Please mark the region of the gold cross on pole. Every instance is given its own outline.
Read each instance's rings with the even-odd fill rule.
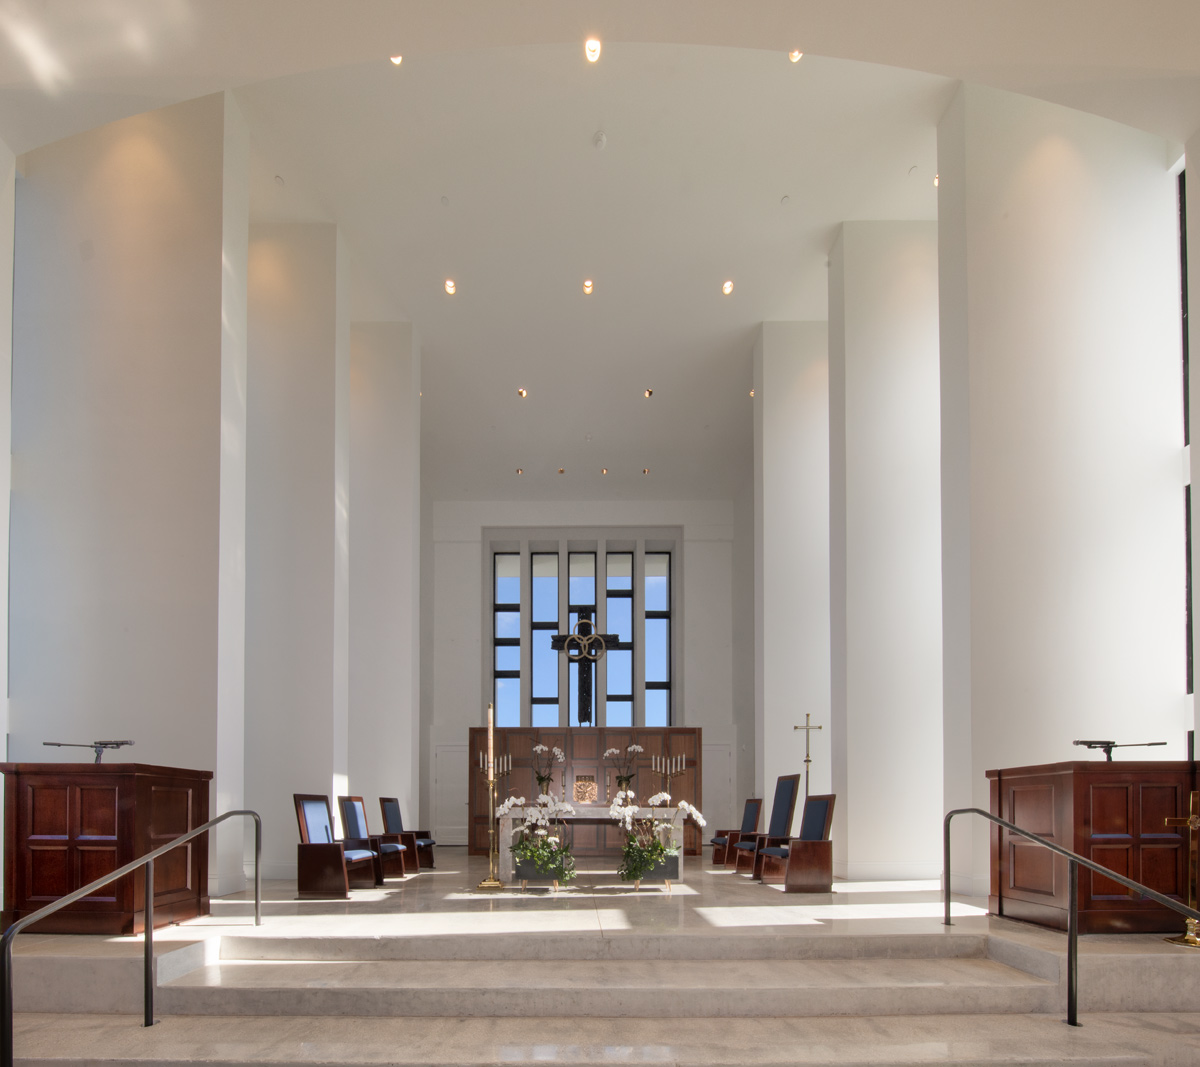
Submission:
[[[1188,905],[1193,909],[1197,909],[1198,867],[1198,855],[1200,848],[1200,792],[1192,791],[1190,797],[1188,817],[1168,817],[1163,821],[1167,827],[1184,827],[1188,828],[1189,846],[1189,896]],[[1170,942],[1200,948],[1200,938],[1197,937],[1196,920],[1187,918],[1187,932],[1174,938],[1164,939]]]
[[[805,794],[806,800],[809,795],[809,766],[811,762],[810,749],[811,731],[823,729],[821,725],[814,726],[810,724],[811,713],[806,713],[806,722],[804,726],[793,726],[794,731],[805,731],[806,751],[804,762],[805,766]]]

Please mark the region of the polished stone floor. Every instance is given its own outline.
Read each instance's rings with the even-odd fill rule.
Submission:
[[[1200,987],[1200,956],[1165,944],[1158,936],[1084,938],[1081,943],[1081,1028],[1062,1023],[1059,959],[1066,942],[1061,934],[988,917],[983,900],[955,899],[953,926],[944,926],[937,882],[837,883],[829,896],[795,896],[691,859],[682,884],[633,890],[602,862],[589,863],[570,887],[477,891],[487,860],[440,846],[437,868],[378,889],[354,890],[349,901],[297,901],[293,882],[265,883],[262,927],[253,926],[251,893],[215,900],[210,917],[157,931],[160,1024],[144,1030],[128,1012],[140,1012],[140,939],[22,935],[17,941],[17,1061],[32,1064],[497,1064],[838,1064],[1200,1064]],[[82,987],[112,989],[104,1008],[71,1005],[72,974]],[[746,1017],[760,998],[783,996],[795,1007],[766,1017]],[[987,997],[1027,996],[1036,1007],[988,1012]],[[516,1004],[501,995],[508,986],[523,991]],[[894,1005],[863,1014],[856,1003]],[[604,996],[612,1014],[592,1011]],[[419,1015],[425,1002],[449,1005]],[[923,1009],[902,1008],[930,995]],[[1103,1009],[1089,1013],[1089,996]]]

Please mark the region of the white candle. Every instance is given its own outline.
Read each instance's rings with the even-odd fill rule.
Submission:
[[[487,760],[487,770],[489,779],[494,777],[493,771],[494,767],[493,744],[494,718],[494,708],[492,703],[488,703],[488,737]]]

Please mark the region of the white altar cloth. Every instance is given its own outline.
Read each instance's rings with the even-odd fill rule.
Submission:
[[[499,860],[499,880],[511,883],[514,873],[514,864],[510,848],[514,827],[524,822],[524,808],[514,808],[499,819],[498,836]],[[679,812],[677,807],[638,807],[637,818],[649,818],[656,815],[665,823],[669,823],[671,832],[670,847],[679,850],[679,879],[683,879],[683,843],[682,820],[678,818]],[[603,824],[615,823],[610,814],[608,805],[594,805],[574,803],[575,815],[562,817],[562,822],[579,822]]]

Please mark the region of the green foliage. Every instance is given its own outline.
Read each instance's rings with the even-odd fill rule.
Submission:
[[[627,837],[623,851],[621,863],[617,872],[623,881],[638,881],[645,877],[668,856],[676,853],[669,849],[659,837],[630,833]]]
[[[574,878],[576,874],[576,867],[570,844],[550,835],[532,832],[521,834],[511,848],[514,858],[521,863],[532,863],[543,877],[554,879],[561,883],[566,882]]]

